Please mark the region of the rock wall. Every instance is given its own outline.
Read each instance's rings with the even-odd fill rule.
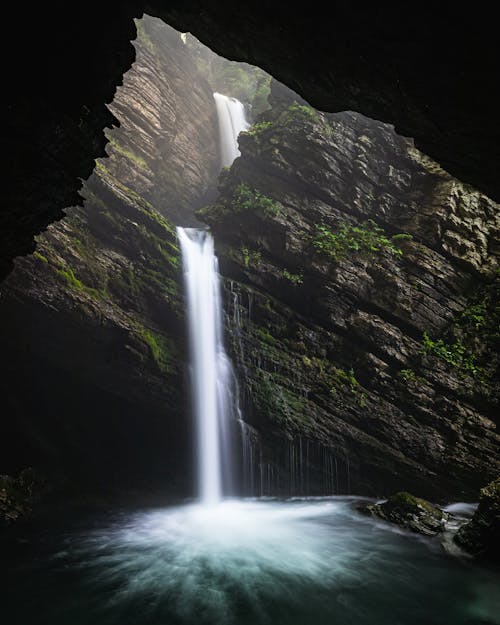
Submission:
[[[390,127],[352,113],[326,116],[298,102],[275,86],[273,109],[239,139],[242,155],[221,178],[219,202],[198,211],[214,232],[222,270],[226,277],[233,354],[238,364],[246,417],[261,437],[254,480],[263,479],[282,492],[302,490],[298,485],[291,489],[286,476],[293,467],[310,490],[323,491],[325,477],[320,464],[330,465],[331,490],[382,495],[403,488],[434,498],[469,498],[500,470],[499,460],[497,364],[498,288],[498,204],[455,180]]]
[[[216,112],[210,86],[199,73],[178,33],[151,18],[138,22],[137,59],[110,107],[121,126],[109,132],[108,157],[97,161],[95,172],[83,187],[84,206],[67,209],[65,218],[38,238],[35,254],[17,260],[15,269],[2,286],[0,306],[2,344],[5,372],[1,379],[5,426],[1,445],[2,471],[13,473],[30,464],[87,486],[114,487],[161,484],[162,488],[185,492],[189,489],[190,426],[185,413],[184,333],[180,260],[174,224],[194,222],[193,211],[214,190],[218,169]]]

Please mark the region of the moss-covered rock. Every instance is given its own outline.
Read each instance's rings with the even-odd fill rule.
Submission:
[[[457,544],[472,555],[488,560],[499,562],[500,558],[500,477],[487,485],[480,492],[480,498],[478,507],[471,521],[462,526],[454,538]]]
[[[443,531],[445,527],[445,522],[448,517],[446,513],[425,500],[403,491],[391,496],[385,503],[366,506],[368,512],[384,520],[415,532],[429,536],[433,536]]]

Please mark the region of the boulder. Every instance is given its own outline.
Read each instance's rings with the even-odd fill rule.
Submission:
[[[494,561],[500,561],[500,477],[485,486],[480,492],[479,505],[472,519],[460,528],[454,538],[455,542],[469,553],[475,556]]]
[[[427,501],[404,491],[395,494],[382,504],[368,505],[367,510],[373,515],[412,531],[418,533],[428,536],[434,536],[442,532],[445,528],[445,523],[448,518],[447,514]]]

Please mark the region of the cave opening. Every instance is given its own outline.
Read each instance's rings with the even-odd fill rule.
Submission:
[[[137,19],[136,59],[108,109],[120,124],[107,131],[106,152],[83,187],[84,205],[68,208],[65,217],[37,237],[35,252],[18,260],[2,287],[0,310],[5,371],[1,387],[7,419],[2,447],[3,476],[1,511],[9,530],[41,504],[41,520],[55,525],[46,545],[33,538],[40,527],[35,520],[24,564],[39,555],[42,567],[15,568],[8,608],[31,624],[38,616],[73,623],[78,612],[99,622],[307,623],[336,618],[358,623],[388,622],[388,613],[410,625],[438,616],[462,624],[481,617],[494,622],[497,573],[446,555],[471,546],[465,523],[475,510],[479,489],[498,476],[498,309],[497,204],[481,192],[458,180],[391,126],[354,112],[324,113],[258,68],[220,58],[188,33],[179,33],[157,18]],[[196,449],[189,398],[188,343],[178,226],[211,229],[220,266],[224,342],[234,369],[230,437],[237,447],[234,494],[246,496],[214,507],[177,503],[196,492]],[[20,597],[46,571],[53,576],[23,608]],[[222,110],[237,142],[223,151]],[[389,523],[429,536],[419,543]],[[9,565],[19,556],[15,541],[8,548]],[[61,584],[69,584],[68,598],[55,600]],[[408,575],[397,572],[409,561],[418,563]],[[53,510],[62,504],[68,507],[54,522]],[[494,499],[498,479],[483,498]],[[80,571],[72,582],[61,570]],[[457,588],[468,590],[455,602]],[[199,319],[209,314],[204,302]],[[486,539],[496,531],[490,522]]]

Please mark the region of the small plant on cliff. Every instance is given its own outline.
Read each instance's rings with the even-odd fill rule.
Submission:
[[[398,372],[398,376],[400,377],[407,382],[416,382],[417,380],[417,376],[413,370],[411,369],[402,369]]]
[[[259,135],[260,134],[264,132],[273,126],[273,123],[270,121],[262,121],[264,122],[259,122],[250,127],[247,131],[246,131],[248,135],[253,136]]]
[[[242,257],[244,266],[247,268],[251,266],[258,266],[262,256],[260,250],[251,250],[246,247],[242,247],[240,250]]]
[[[475,355],[467,347],[461,339],[457,339],[454,343],[448,343],[441,339],[434,340],[424,331],[422,352],[432,354],[443,360],[463,374],[467,374],[480,380],[485,378],[485,370],[477,364]]]
[[[281,211],[281,206],[278,202],[254,189],[250,188],[247,184],[241,183],[236,188],[233,195],[233,207],[237,212],[248,211],[260,211],[269,216],[278,216]]]
[[[338,262],[350,254],[356,253],[371,254],[386,250],[398,256],[404,254],[398,243],[402,241],[412,239],[411,235],[402,233],[390,237],[386,235],[385,231],[372,220],[368,220],[357,226],[346,222],[341,222],[336,231],[332,231],[324,225],[317,225],[313,243],[315,248],[329,256],[334,262]]]
[[[308,120],[314,122],[318,122],[319,118],[317,111],[311,107],[306,105],[302,105],[295,101],[290,105],[286,111],[288,115],[301,120]]]
[[[283,269],[280,273],[281,276],[290,282],[295,286],[298,286],[303,283],[303,275],[301,274],[296,274],[292,273],[285,269]]]

